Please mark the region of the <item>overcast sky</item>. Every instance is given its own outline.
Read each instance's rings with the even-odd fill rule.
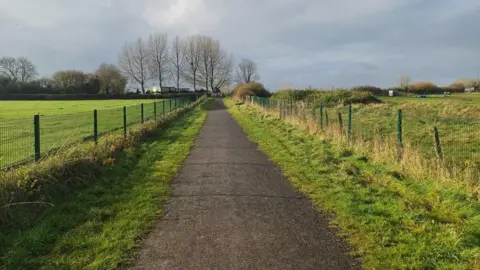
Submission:
[[[101,62],[116,63],[118,54],[123,44],[139,37],[147,37],[149,32],[166,32],[172,36],[176,35],[185,36],[198,33],[208,35],[220,40],[223,48],[234,54],[236,60],[247,58],[257,61],[263,82],[271,91],[283,86],[308,87],[347,87],[363,84],[370,84],[384,87],[394,85],[397,77],[409,74],[414,80],[433,81],[441,85],[448,84],[460,77],[480,77],[480,0],[256,0],[83,0],[0,0],[0,56],[26,56],[34,62],[42,75],[50,75],[58,69],[77,69],[92,72]]]

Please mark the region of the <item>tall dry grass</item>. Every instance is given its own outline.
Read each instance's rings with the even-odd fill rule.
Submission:
[[[331,142],[338,151],[349,149],[360,155],[366,156],[372,161],[387,167],[398,172],[400,177],[404,176],[421,181],[430,181],[438,185],[438,188],[446,188],[453,187],[465,189],[472,197],[476,202],[480,202],[480,173],[477,167],[473,166],[466,166],[462,167],[454,164],[446,164],[441,158],[429,158],[424,155],[415,149],[408,141],[404,141],[401,150],[401,154],[399,159],[399,145],[395,137],[383,137],[379,130],[375,131],[374,140],[370,135],[368,139],[360,134],[352,134],[350,140],[345,129],[340,129],[338,123],[325,125],[321,129],[318,119],[314,118],[314,113],[305,102],[296,102],[295,107],[291,113],[282,113],[278,104],[268,108],[261,106],[246,99],[247,106],[253,106],[260,110],[266,115],[282,118],[286,122],[293,125],[301,130],[305,131],[322,139]],[[344,126],[347,124],[344,119]]]

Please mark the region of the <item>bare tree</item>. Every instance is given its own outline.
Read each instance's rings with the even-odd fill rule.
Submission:
[[[196,91],[199,72],[201,61],[201,51],[200,53],[202,37],[198,35],[195,36],[191,36],[186,39],[184,43],[184,50],[185,48],[184,54],[186,66],[183,73],[183,76],[185,80],[193,84],[194,91]]]
[[[145,42],[140,38],[133,44],[126,44],[123,49],[119,57],[119,66],[126,76],[128,77],[133,81],[137,82],[141,87],[142,93],[145,94],[145,84],[151,77],[148,67],[148,51]]]
[[[261,78],[260,77],[257,71],[257,64],[251,60],[247,59],[242,59],[240,63],[238,65],[236,71],[236,75],[235,81],[238,83],[248,83],[252,82],[257,81]]]
[[[210,37],[202,36],[199,43],[200,62],[199,69],[199,77],[204,83],[207,90],[216,90],[230,83],[232,79],[233,60],[233,56],[229,55],[225,50],[221,49],[219,40],[215,40]]]
[[[38,74],[36,68],[31,61],[24,57],[20,57],[15,59],[14,57],[2,57],[0,60],[0,74],[7,77],[14,82],[27,82],[33,80]]]
[[[213,43],[213,39],[209,37],[205,36],[201,36],[200,38],[199,36],[199,51],[200,57],[199,74],[204,83],[205,86],[207,91],[209,90],[210,74],[209,69],[210,71],[210,60],[209,60],[211,53],[211,44]]]
[[[400,89],[405,90],[408,94],[409,85],[411,84],[411,80],[412,81],[410,76],[401,76],[397,81],[397,85]]]
[[[158,33],[156,34],[150,34],[148,41],[148,58],[149,68],[152,75],[158,79],[160,88],[163,86],[163,83],[166,78],[166,74],[168,70],[169,62],[169,50],[168,37],[166,33]]]
[[[233,56],[231,55],[229,56],[226,51],[222,50],[220,46],[220,42],[217,40],[211,40],[209,43],[209,72],[210,86],[212,90],[217,90],[227,83],[231,82],[231,76],[233,65]]]
[[[4,76],[9,78],[11,81],[16,82],[18,81],[18,66],[15,58],[13,57],[4,57],[0,58],[0,74],[4,75]]]
[[[224,53],[225,55],[222,59],[217,72],[215,77],[214,75],[214,84],[215,88],[221,89],[222,87],[229,86],[232,82],[233,76],[233,69],[234,61],[233,54],[232,54],[228,56],[225,51]]]
[[[33,80],[38,74],[38,73],[35,66],[34,65],[31,61],[24,57],[20,57],[16,60],[18,68],[19,78],[18,78],[20,82],[27,82]]]
[[[172,43],[171,62],[170,71],[172,80],[173,80],[176,86],[176,89],[178,93],[179,91],[181,79],[181,75],[183,72],[183,63],[185,58],[184,55],[184,47],[183,49],[184,44],[178,36],[176,36]]]

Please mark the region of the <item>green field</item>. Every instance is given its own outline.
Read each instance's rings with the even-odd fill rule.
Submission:
[[[432,157],[436,156],[433,127],[438,129],[443,156],[449,162],[461,165],[467,163],[475,163],[480,167],[480,95],[455,95],[449,97],[433,96],[423,99],[408,97],[402,97],[382,98],[384,104],[366,105],[355,105],[353,111],[353,131],[365,138],[373,138],[380,135],[384,136],[395,137],[397,130],[397,120],[398,110],[401,109],[403,114],[403,136],[405,143],[427,156]]]
[[[98,109],[98,135],[114,131],[123,133],[123,106],[127,106],[127,125],[141,122],[141,103],[144,103],[144,119],[150,119],[154,117],[154,100],[99,100],[94,101],[0,101],[0,168],[1,168],[34,158],[34,134],[33,115],[37,113],[40,115],[40,149],[42,154],[48,153],[53,149],[57,149],[92,138],[94,133],[94,123],[93,110]],[[172,100],[156,100],[157,115],[161,115],[179,106],[181,101],[177,99],[177,104]]]
[[[56,115],[78,113],[91,112],[95,109],[100,110],[113,109],[125,106],[139,105],[140,103],[150,104],[155,100],[149,99],[143,100],[93,100],[71,101],[0,101],[0,119],[23,118],[32,118],[34,114],[47,115]]]
[[[433,127],[437,128],[439,135],[442,154],[446,162],[452,166],[473,166],[480,167],[480,94],[458,94],[444,97],[440,95],[430,95],[426,98],[404,97],[380,97],[381,103],[371,104],[353,104],[352,109],[352,136],[362,141],[389,141],[394,145],[397,137],[397,124],[398,110],[401,109],[403,114],[402,123],[402,137],[405,145],[429,158],[437,156]],[[340,105],[338,106],[329,106],[324,110],[328,113],[329,125],[336,128],[340,125],[338,113],[342,114],[343,126],[343,132],[347,134],[348,107]],[[307,104],[308,111],[315,107],[314,119],[320,119],[318,104]],[[321,95],[336,95],[329,93],[316,91],[315,95],[318,101]],[[324,114],[324,124],[326,125],[326,118]]]

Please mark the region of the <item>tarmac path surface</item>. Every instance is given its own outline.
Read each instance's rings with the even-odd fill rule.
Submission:
[[[354,258],[347,255],[348,246],[342,239],[335,235],[335,230],[329,227],[327,218],[314,209],[310,200],[296,191],[282,174],[281,170],[268,159],[247,136],[225,108],[221,100],[217,99],[196,141],[197,145],[193,149],[176,178],[172,182],[173,194],[164,207],[165,213],[156,223],[152,231],[143,242],[132,269],[360,269],[360,263]]]

